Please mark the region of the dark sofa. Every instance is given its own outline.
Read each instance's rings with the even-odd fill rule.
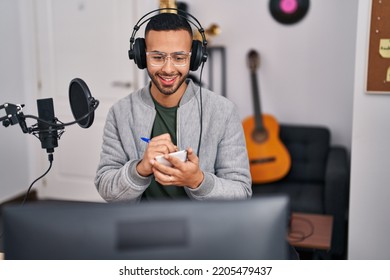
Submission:
[[[283,193],[287,194],[290,198],[291,210],[295,212],[311,213],[332,215],[334,219],[331,249],[327,254],[328,258],[341,259],[345,259],[346,255],[347,241],[348,217],[349,185],[349,156],[346,148],[341,146],[330,146],[331,135],[330,131],[327,127],[319,126],[309,126],[282,124],[280,127],[280,138],[290,153],[291,159],[291,168],[288,174],[282,179],[276,182],[264,184],[253,184],[253,196],[257,196],[266,194]]]

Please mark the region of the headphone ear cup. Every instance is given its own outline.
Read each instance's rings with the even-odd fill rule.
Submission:
[[[146,46],[145,39],[143,38],[137,38],[135,41],[131,50],[129,50],[129,58],[134,60],[135,64],[137,65],[139,69],[145,69],[146,67]]]
[[[192,71],[196,71],[201,64],[201,63],[206,61],[207,57],[207,54],[205,53],[204,52],[202,43],[198,40],[193,40],[192,45],[191,55],[190,66],[190,70]]]

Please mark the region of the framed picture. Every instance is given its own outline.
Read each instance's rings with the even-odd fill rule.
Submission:
[[[369,94],[390,94],[390,19],[388,15],[390,14],[390,0],[372,0],[371,5],[371,12],[369,36],[368,49],[367,75],[366,86],[366,92]]]

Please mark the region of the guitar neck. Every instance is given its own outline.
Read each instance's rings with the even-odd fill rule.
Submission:
[[[262,131],[264,128],[262,118],[262,114],[261,110],[259,92],[259,88],[255,70],[254,72],[253,70],[251,73],[251,80],[253,100],[254,113],[255,125],[255,129],[258,131]]]

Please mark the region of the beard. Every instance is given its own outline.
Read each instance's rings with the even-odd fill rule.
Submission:
[[[179,72],[178,73],[173,75],[171,74],[166,74],[162,72],[156,72],[153,74],[148,71],[148,74],[153,83],[162,94],[167,95],[171,95],[175,93],[181,86],[186,80],[188,76],[188,73],[185,75]],[[161,81],[161,77],[167,78],[171,77],[175,79],[174,83],[170,85],[166,85]]]

